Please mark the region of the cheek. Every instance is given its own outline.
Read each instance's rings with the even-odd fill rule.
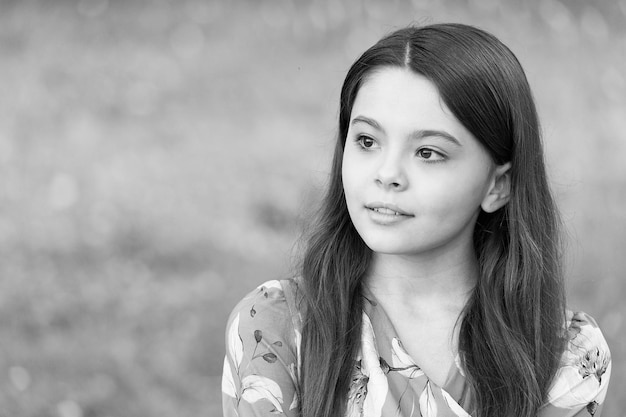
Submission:
[[[341,174],[342,176],[342,181],[344,192],[347,197],[350,193],[351,195],[352,183],[352,178],[350,170],[350,165],[348,160],[344,157],[342,165],[342,170]]]
[[[428,210],[442,217],[455,213],[461,216],[465,215],[470,216],[479,208],[483,199],[484,189],[484,183],[476,181],[468,182],[466,177],[460,177],[456,176],[453,178],[441,179],[441,181],[433,181],[420,187],[418,198]]]
[[[349,150],[346,150],[343,157],[342,166],[342,180],[344,192],[348,198],[355,194],[358,190],[360,186],[360,182],[364,176],[359,174],[361,170],[355,162],[355,158],[354,157]]]
[[[345,200],[349,216],[354,222],[356,219],[358,207],[362,205],[360,194],[359,191],[362,187],[359,183],[359,177],[355,171],[351,168],[350,164],[345,164],[342,168],[342,180]]]

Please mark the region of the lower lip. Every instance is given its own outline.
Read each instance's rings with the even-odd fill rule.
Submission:
[[[381,225],[390,225],[399,223],[407,220],[413,217],[409,215],[395,214],[391,214],[381,213],[371,209],[366,209],[368,210],[370,219],[375,223]]]

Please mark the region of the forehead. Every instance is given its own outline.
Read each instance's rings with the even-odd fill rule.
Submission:
[[[408,69],[393,67],[385,67],[370,74],[364,81],[357,94],[351,113],[351,120],[358,115],[362,115],[376,119],[381,125],[395,126],[399,128],[442,129],[450,130],[457,134],[470,134],[445,105],[435,85],[425,77]]]

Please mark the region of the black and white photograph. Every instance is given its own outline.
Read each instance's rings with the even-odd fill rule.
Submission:
[[[626,417],[626,79],[626,0],[0,0],[0,417],[505,417]]]

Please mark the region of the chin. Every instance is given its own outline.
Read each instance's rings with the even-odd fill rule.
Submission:
[[[397,254],[397,255],[413,253],[415,252],[415,248],[410,248],[398,241],[398,239],[394,239],[393,241],[389,241],[384,239],[364,239],[365,243],[373,252],[387,254]]]

